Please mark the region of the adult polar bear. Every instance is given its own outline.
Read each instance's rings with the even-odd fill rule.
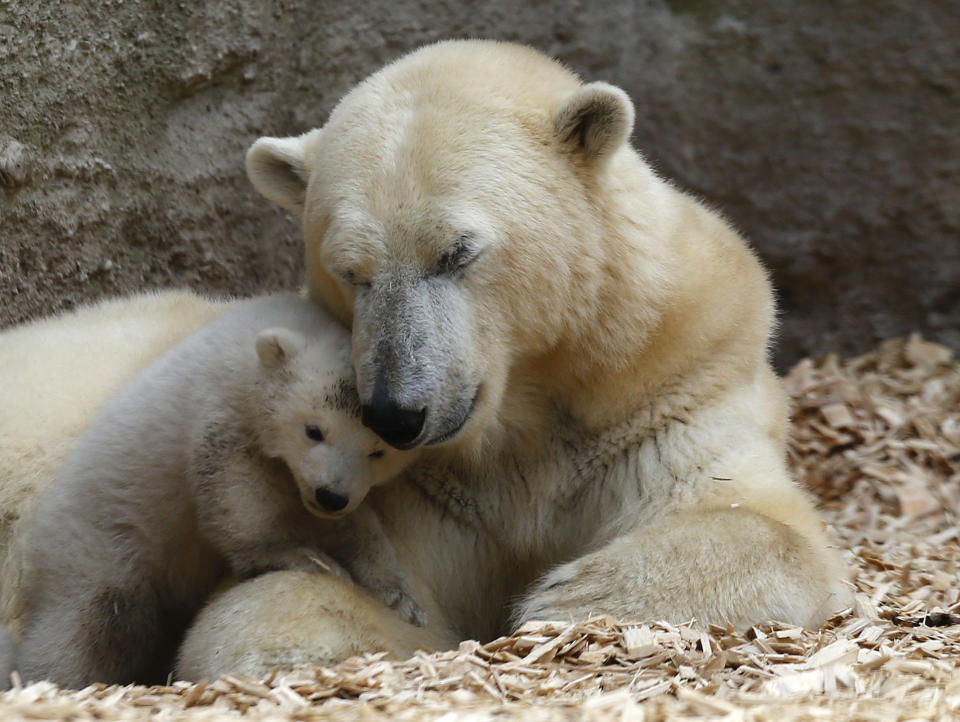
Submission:
[[[370,498],[387,511],[386,526],[417,596],[427,609],[433,641],[492,636],[508,628],[511,618],[582,618],[598,611],[635,619],[729,621],[740,627],[768,617],[814,625],[849,602],[843,569],[808,498],[789,480],[784,461],[786,399],[766,359],[774,311],[769,283],[756,257],[720,217],[658,178],[628,144],[634,109],[623,91],[602,83],[583,84],[562,66],[527,48],[494,42],[453,40],[415,51],[362,82],[340,102],[324,127],[290,139],[260,139],[248,154],[248,173],[262,194],[303,217],[310,293],[353,327],[353,356],[366,423],[397,447],[429,446],[428,461]],[[182,650],[181,672],[194,678],[232,669],[255,673],[297,660],[330,661],[374,646],[396,647],[404,631],[388,611],[334,580],[280,572],[240,585],[212,602],[196,623]]]

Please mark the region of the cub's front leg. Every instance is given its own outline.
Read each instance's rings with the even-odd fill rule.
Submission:
[[[406,579],[400,570],[394,547],[384,531],[376,511],[369,505],[363,504],[347,517],[339,520],[327,522],[321,533],[323,539],[322,543],[349,571],[356,582],[389,607],[396,610],[404,620],[418,627],[424,627],[427,622],[426,614],[415,599]]]
[[[517,610],[516,620],[582,620],[594,614],[609,614],[624,620],[684,622],[694,618],[702,623],[730,623],[741,629],[768,619],[815,627],[849,603],[850,592],[843,582],[843,570],[833,551],[782,523],[743,507],[686,511],[619,537],[600,550],[555,568],[540,581]]]

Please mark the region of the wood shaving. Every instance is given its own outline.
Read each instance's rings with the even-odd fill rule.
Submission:
[[[825,519],[855,572],[856,603],[815,631],[768,621],[742,633],[717,625],[642,623],[599,617],[576,624],[537,622],[487,644],[465,640],[456,651],[417,654],[409,660],[391,661],[379,653],[353,658],[331,668],[300,667],[259,681],[231,676],[197,684],[178,682],[160,687],[94,685],[79,691],[63,691],[46,682],[24,685],[14,675],[14,688],[0,696],[2,720],[247,720],[253,722],[328,720],[634,720],[641,722],[664,720],[948,720],[960,718],[960,395],[960,368],[949,349],[913,337],[885,342],[876,351],[844,362],[834,357],[797,364],[785,381],[794,403],[794,426],[788,455],[797,477],[820,498]]]

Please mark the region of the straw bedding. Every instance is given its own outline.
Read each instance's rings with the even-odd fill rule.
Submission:
[[[791,720],[960,719],[960,545],[960,367],[948,349],[914,338],[885,342],[876,351],[850,360],[802,361],[786,379],[796,407],[790,458],[798,477],[818,495],[831,530],[855,570],[856,604],[815,632],[768,622],[741,634],[716,626],[637,624],[599,617],[580,624],[536,623],[486,645],[466,640],[457,651],[419,654],[406,661],[390,661],[377,654],[351,659],[334,668],[302,668],[258,681],[231,677],[194,685],[179,682],[163,687],[91,687],[78,692],[60,691],[48,683],[20,684],[0,698],[0,719],[126,720],[209,719],[290,720],[489,720],[658,720],[662,719]]]

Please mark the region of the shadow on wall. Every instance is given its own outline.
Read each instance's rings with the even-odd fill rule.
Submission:
[[[484,4],[397,2],[270,4],[245,0],[92,8],[26,0],[0,12],[0,325],[10,325],[87,299],[149,287],[183,285],[215,292],[241,293],[296,286],[301,273],[299,234],[295,221],[255,195],[242,173],[243,152],[259,134],[287,135],[321,124],[337,99],[367,73],[420,44],[450,37],[483,36],[526,42],[561,58],[588,79],[605,79],[625,87],[637,105],[636,144],[661,172],[723,211],[750,238],[771,269],[782,298],[783,324],[777,355],[781,367],[805,354],[866,349],[876,339],[919,329],[932,338],[960,348],[960,126],[960,75],[956,71],[956,32],[960,11],[955,1],[848,3],[765,1],[596,2],[502,3]]]

